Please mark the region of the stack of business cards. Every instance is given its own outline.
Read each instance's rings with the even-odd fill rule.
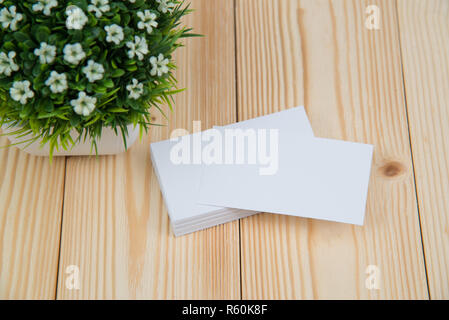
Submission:
[[[231,221],[257,213],[253,210],[245,210],[220,206],[199,204],[198,200],[201,176],[205,167],[221,163],[212,159],[215,155],[209,149],[219,138],[214,139],[214,134],[219,133],[218,128],[213,129],[151,144],[151,155],[154,169],[158,178],[161,190],[175,235],[182,235]],[[237,123],[240,129],[272,129],[299,137],[313,137],[312,130],[303,107],[298,107],[270,115]]]
[[[175,235],[181,235],[227,222],[261,212],[290,215],[363,225],[372,156],[373,146],[364,144],[319,138],[315,138],[303,107],[298,107],[273,114],[164,141],[151,144],[152,159]]]
[[[203,165],[199,163],[178,163],[173,157],[172,152],[180,142],[174,139],[151,144],[151,155],[154,169],[160,184],[161,191],[169,214],[173,230],[175,235],[181,235],[227,222],[250,215],[252,211],[197,204],[197,200],[199,187],[199,183]],[[201,133],[197,133],[193,135],[183,137],[184,141],[192,141],[196,140],[197,136],[201,137]],[[192,153],[191,149],[187,152]]]

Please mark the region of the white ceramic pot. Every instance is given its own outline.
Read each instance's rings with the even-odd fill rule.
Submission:
[[[102,132],[101,137],[97,142],[98,155],[109,155],[118,154],[126,151],[120,129],[118,129],[118,135],[110,128],[104,128]],[[85,142],[82,141],[69,150],[65,150],[61,147],[52,154],[55,156],[78,156],[95,154],[95,150],[91,151],[91,140],[87,138]],[[40,140],[38,140],[25,148],[28,143],[18,144],[17,147],[30,154],[38,156],[49,156],[49,145],[47,144],[42,148],[40,144]],[[137,125],[134,129],[133,125],[129,125],[128,128],[127,147],[129,148],[136,141],[139,134],[139,128]],[[12,144],[32,138],[31,135],[18,138],[6,135]],[[18,129],[12,128],[8,129],[4,127],[2,129],[4,133],[16,131]],[[71,135],[74,140],[79,137],[77,131],[73,130]]]

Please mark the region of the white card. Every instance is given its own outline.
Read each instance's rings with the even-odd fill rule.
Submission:
[[[199,195],[199,203],[265,212],[289,215],[362,225],[364,218],[373,149],[372,145],[318,138],[302,138],[287,131],[280,129],[279,138],[279,166],[277,172],[271,175],[260,175],[260,166],[248,164],[216,164],[204,167]]]
[[[196,219],[200,219],[212,214],[216,214],[224,210],[233,210],[221,206],[205,205],[197,204],[199,187],[202,170],[205,165],[200,157],[196,157],[194,164],[194,150],[198,150],[198,146],[195,146],[195,142],[200,142],[200,152],[208,142],[201,142],[202,136],[212,130],[208,130],[202,133],[196,133],[184,137],[185,141],[190,141],[190,146],[189,150],[191,162],[187,163],[176,164],[172,161],[171,154],[182,138],[173,141],[167,140],[151,144],[151,155],[154,168],[158,178],[166,206],[172,223],[183,223]],[[305,111],[303,107],[297,107],[273,114],[233,124],[234,127],[271,128],[281,128],[290,132],[296,136],[302,136],[313,137],[313,133]],[[176,153],[178,156],[184,152]]]

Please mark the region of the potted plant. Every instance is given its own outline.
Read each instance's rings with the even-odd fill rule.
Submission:
[[[134,142],[139,132],[146,132],[152,124],[150,113],[154,110],[161,112],[160,105],[164,103],[172,106],[172,95],[178,92],[172,71],[175,67],[171,55],[180,46],[179,39],[190,35],[191,30],[180,26],[180,19],[190,11],[183,1],[173,0],[12,0],[0,0],[0,125],[13,144],[19,144],[26,151],[36,154],[58,155],[71,154],[87,154],[94,151],[98,154],[118,153]]]

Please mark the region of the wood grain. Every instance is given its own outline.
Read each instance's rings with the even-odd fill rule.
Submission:
[[[50,166],[48,158],[31,156],[15,147],[0,148],[0,299],[55,299],[62,205],[64,182],[65,158],[56,158]],[[0,140],[1,147],[11,143],[3,136]]]
[[[149,142],[167,139],[171,130],[179,127],[192,131],[192,121],[201,119],[203,129],[232,122],[236,120],[234,33],[234,14],[232,1],[211,0],[194,0],[191,5],[196,11],[183,22],[207,37],[188,40],[186,47],[179,50],[176,59],[179,69],[177,75],[181,87],[187,87],[187,91],[177,96],[175,113],[171,114],[168,128],[155,127],[143,142],[132,147],[128,153],[117,156],[102,157],[98,160],[72,157],[68,159],[60,265],[57,297],[61,299],[133,299],[198,299],[235,299],[240,297],[238,221],[178,238],[173,236],[156,177],[151,164],[149,149]],[[65,269],[71,265],[79,266],[80,273],[80,290],[68,290],[65,285],[69,275]],[[159,122],[165,122],[155,111]]]
[[[188,40],[176,56],[180,86],[189,89],[176,97],[176,112],[170,115],[169,126],[155,128],[125,155],[95,158],[74,157],[56,159],[51,166],[47,159],[30,156],[16,148],[0,149],[0,299],[148,299],[219,299],[338,298],[389,299],[449,299],[449,180],[449,105],[449,48],[448,31],[449,2],[442,0],[374,0],[234,0],[213,0],[192,0],[194,13],[184,22],[207,37]],[[283,216],[263,214],[179,238],[174,238],[149,156],[149,142],[166,139],[174,128],[193,129],[193,120],[202,120],[202,129],[250,118],[305,104],[316,136],[375,144],[375,153],[364,227]],[[368,30],[364,27],[366,6],[373,4],[381,9],[380,30]],[[69,265],[80,267],[80,290],[69,290],[66,286]],[[366,286],[368,264],[379,266],[379,289],[369,290]],[[157,122],[168,123],[156,111]],[[425,262],[427,269],[429,293],[427,289]],[[8,142],[0,138],[0,147]]]
[[[449,14],[449,3],[445,1],[433,0],[435,1],[398,1],[399,26],[403,58],[404,77],[407,100],[409,121],[421,222],[431,299],[449,299],[449,139],[449,26],[448,22]]]
[[[237,44],[238,112],[239,121],[304,103],[317,136],[375,144],[375,152],[364,227],[267,214],[252,217],[241,221],[242,287],[242,299],[312,299],[359,298],[366,299],[423,299],[428,298],[416,200],[402,81],[395,1],[262,0],[237,0],[236,14]],[[381,7],[381,30],[365,29],[365,7],[372,4]],[[379,267],[379,289],[369,290],[366,285],[369,274],[364,273],[370,264]]]

